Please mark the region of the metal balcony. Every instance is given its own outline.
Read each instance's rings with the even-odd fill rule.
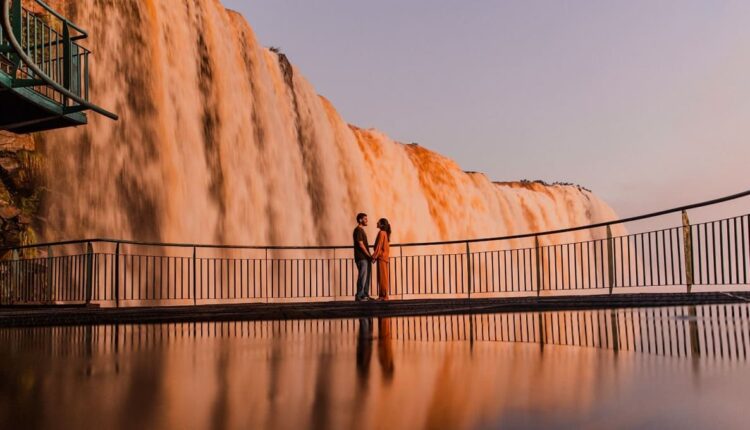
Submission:
[[[91,52],[78,43],[88,37],[88,33],[65,18],[40,0],[16,0],[0,0],[0,129],[22,134],[83,125],[87,123],[86,111],[92,111],[115,120],[118,116],[91,103],[89,99],[89,68]]]

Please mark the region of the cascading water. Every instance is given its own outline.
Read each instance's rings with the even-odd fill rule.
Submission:
[[[349,243],[354,214],[361,211],[392,220],[395,241],[424,241],[501,235],[579,225],[616,218],[613,210],[588,191],[572,186],[492,182],[483,175],[463,172],[453,161],[420,146],[396,143],[378,131],[358,129],[344,122],[330,103],[319,95],[284,55],[261,47],[243,17],[226,9],[216,0],[80,0],[51,2],[95,35],[88,43],[95,53],[91,86],[96,101],[116,111],[122,118],[117,123],[91,115],[90,126],[43,135],[40,144],[50,161],[49,192],[44,208],[46,240],[97,236],[183,242],[294,245]],[[588,239],[592,233],[581,232],[554,240]]]

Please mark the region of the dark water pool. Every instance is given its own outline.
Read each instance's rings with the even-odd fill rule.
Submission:
[[[0,428],[206,429],[399,428],[748,428],[750,390],[750,305],[733,305],[608,311],[501,314],[462,316],[275,322],[245,322],[18,329],[0,329]]]

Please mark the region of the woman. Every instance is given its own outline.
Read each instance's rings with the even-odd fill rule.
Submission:
[[[388,300],[389,282],[389,244],[391,232],[391,227],[387,219],[382,218],[378,221],[377,226],[380,230],[375,243],[374,251],[372,255],[373,261],[377,262],[377,270],[378,292],[379,300]]]

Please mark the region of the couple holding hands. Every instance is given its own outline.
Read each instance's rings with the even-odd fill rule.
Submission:
[[[359,213],[356,218],[357,226],[353,231],[354,259],[358,270],[357,285],[355,301],[367,301],[372,299],[369,295],[371,276],[371,265],[377,262],[378,300],[387,300],[389,287],[389,244],[391,232],[391,227],[387,219],[381,218],[377,224],[379,230],[372,254],[370,253],[367,236],[364,229],[368,224],[367,214]]]

